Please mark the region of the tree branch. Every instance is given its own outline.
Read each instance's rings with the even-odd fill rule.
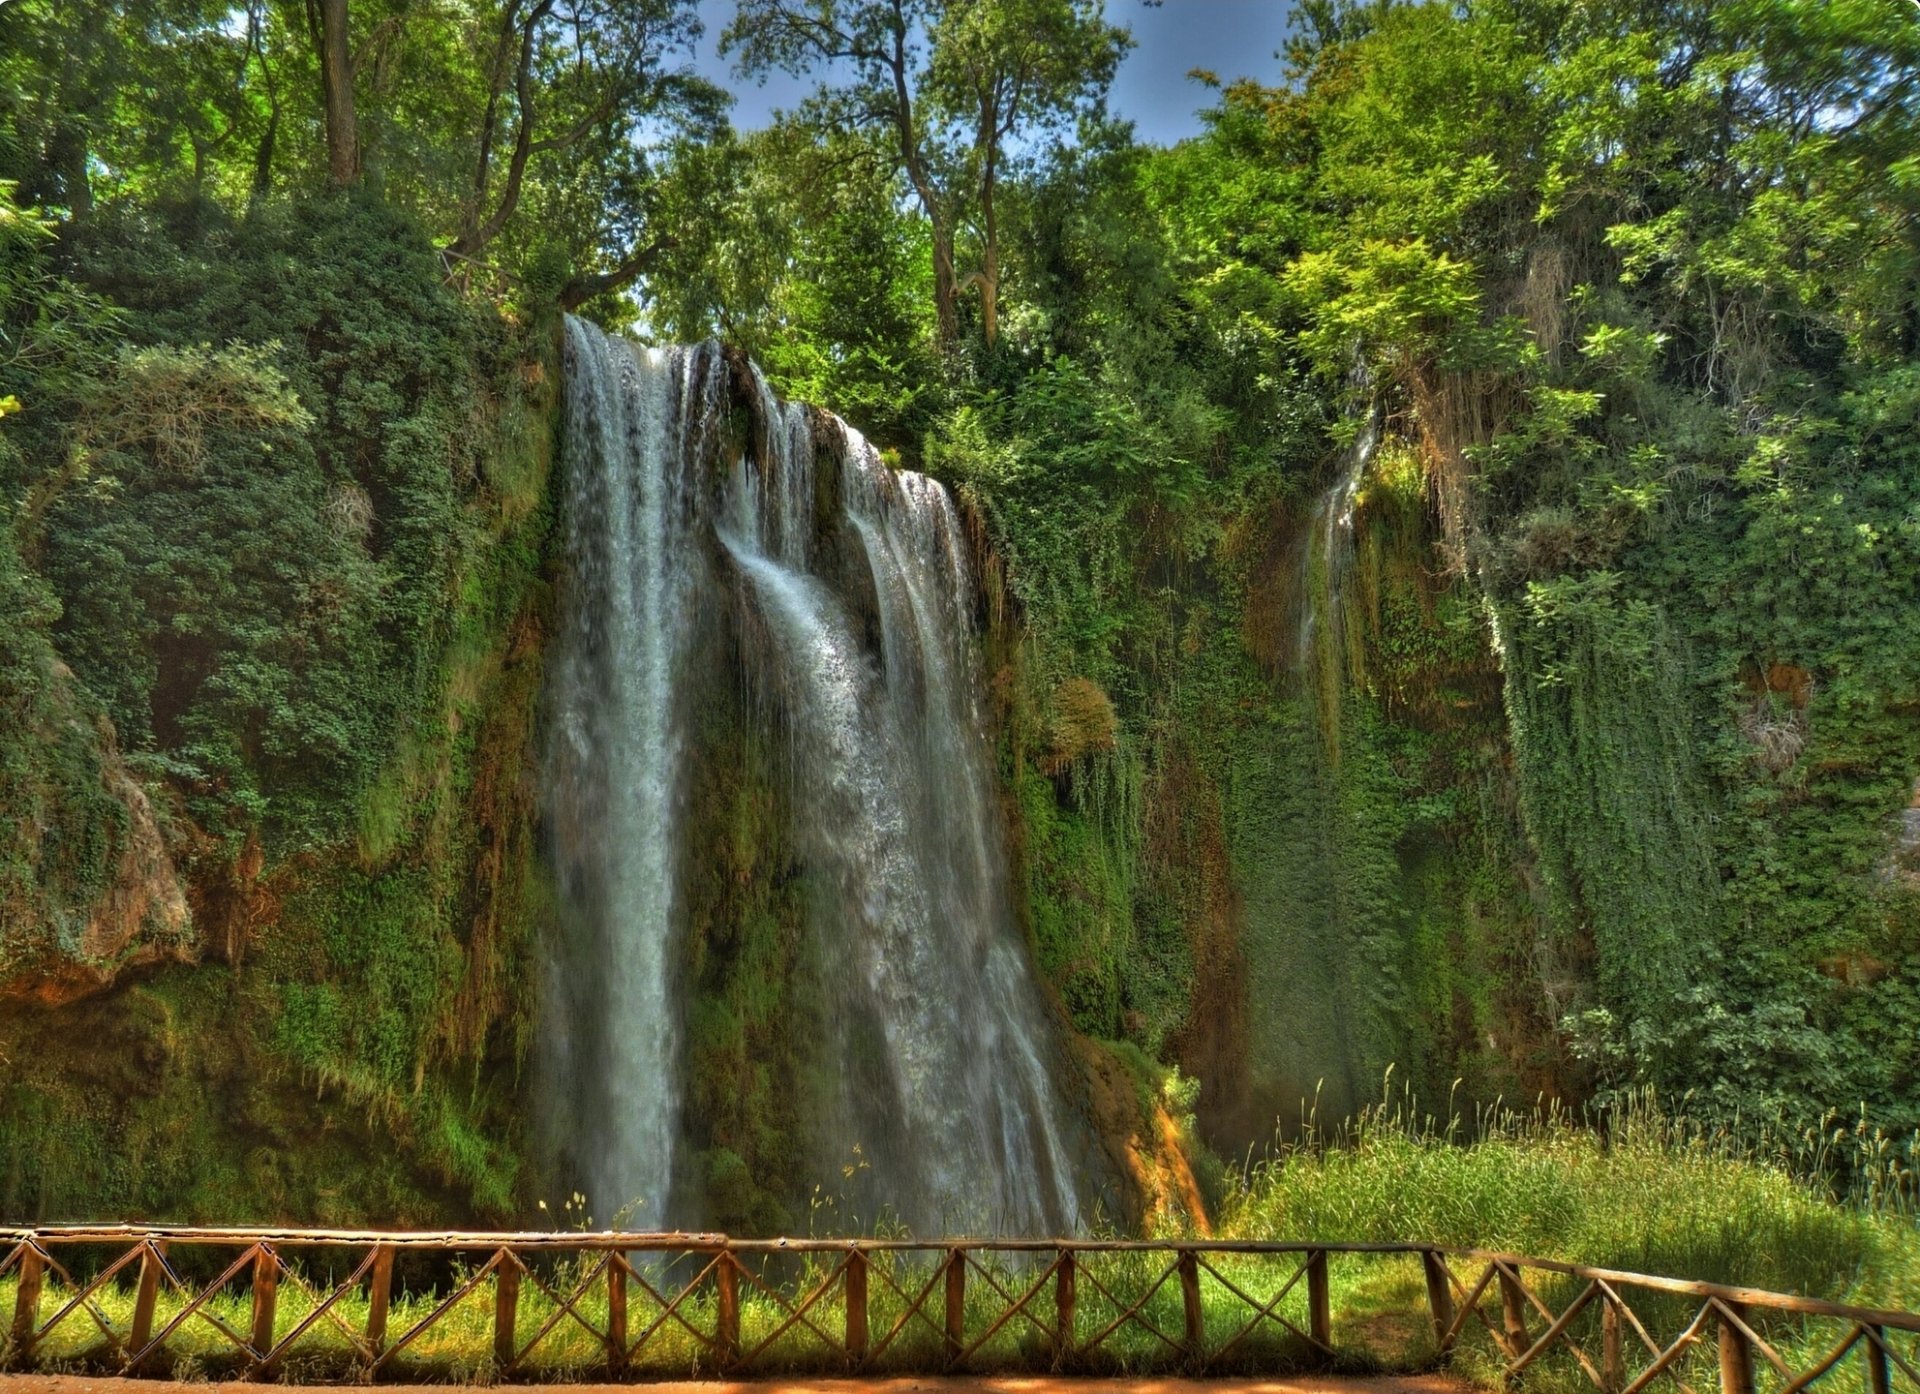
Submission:
[[[449,249],[458,256],[475,257],[504,227],[515,211],[521,195],[525,171],[533,149],[533,134],[536,122],[532,74],[532,67],[538,26],[553,8],[554,0],[539,0],[521,26],[521,46],[515,81],[516,102],[519,116],[514,146],[500,203],[490,217],[470,234],[463,234]]]
[[[562,287],[557,300],[561,309],[570,312],[597,296],[623,289],[648,271],[662,255],[678,246],[677,238],[663,234],[632,251],[612,269],[604,273],[584,274],[574,277]]]

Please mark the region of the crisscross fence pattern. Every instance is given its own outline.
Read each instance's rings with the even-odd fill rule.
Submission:
[[[1795,1394],[1846,1369],[1865,1394],[1920,1393],[1919,1314],[1856,1308],[1812,1298],[1441,1246],[1238,1241],[1010,1240],[737,1240],[709,1233],[425,1233],[64,1226],[0,1232],[0,1317],[8,1366],[113,1369],[152,1375],[216,1370],[253,1378],[384,1378],[456,1365],[504,1381],[582,1372],[615,1379],[795,1372],[926,1373],[963,1370],[1253,1372],[1434,1367],[1468,1346],[1484,1357],[1478,1369],[1513,1381],[1544,1364],[1605,1394],[1639,1394],[1660,1383],[1682,1394]]]

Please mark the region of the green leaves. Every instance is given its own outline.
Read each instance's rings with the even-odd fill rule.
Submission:
[[[1472,267],[1416,240],[1408,244],[1368,240],[1333,251],[1307,253],[1294,261],[1282,278],[1312,326],[1299,335],[1303,348],[1324,373],[1343,376],[1350,368],[1357,347],[1396,360],[1417,362],[1440,353],[1451,333],[1476,321],[1480,305],[1479,281]]]

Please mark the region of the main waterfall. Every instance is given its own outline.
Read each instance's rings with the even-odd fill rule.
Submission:
[[[1084,1123],[1060,1097],[1068,1060],[1013,914],[973,646],[974,585],[960,519],[946,490],[926,476],[890,468],[858,433],[831,417],[778,402],[752,367],[735,370],[716,346],[646,350],[571,318],[567,323],[563,534],[569,571],[550,689],[546,817],[559,906],[547,960],[540,1074],[547,1137],[596,1218],[653,1226],[702,1220],[684,1165],[688,927],[683,884],[703,852],[689,841],[688,791],[701,775],[700,723],[721,666],[732,666],[777,750],[821,1009],[819,1039],[791,1042],[813,1062],[810,1153],[819,1178],[843,1185],[858,1223],[891,1216],[916,1231],[1070,1232],[1079,1225],[1090,1149]]]

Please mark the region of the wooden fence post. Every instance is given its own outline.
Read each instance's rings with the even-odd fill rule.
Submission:
[[[516,1330],[521,1271],[517,1258],[510,1250],[502,1249],[497,1256],[498,1261],[495,1272],[495,1306],[494,1357],[498,1372],[503,1373],[513,1365],[517,1351]]]
[[[1721,1394],[1754,1394],[1754,1377],[1751,1346],[1746,1337],[1730,1319],[1723,1313],[1719,1322],[1719,1353]],[[1736,1307],[1730,1309],[1744,1321],[1744,1311]]]
[[[1619,1394],[1626,1383],[1623,1343],[1623,1325],[1618,1303],[1610,1296],[1603,1295],[1601,1305],[1602,1360],[1601,1365],[1603,1394]]]
[[[133,1314],[126,1350],[129,1359],[137,1356],[151,1341],[159,1286],[167,1244],[165,1240],[148,1240],[142,1257]]]
[[[945,1290],[945,1347],[947,1363],[951,1366],[958,1362],[964,1349],[966,1263],[965,1250],[955,1248],[949,1251],[946,1267]]]
[[[1186,1349],[1189,1360],[1195,1362],[1203,1361],[1205,1352],[1205,1331],[1204,1312],[1202,1307],[1197,1258],[1191,1250],[1183,1250],[1178,1254],[1177,1267],[1183,1301]]]
[[[1867,1363],[1869,1394],[1889,1394],[1890,1385],[1888,1356],[1884,1347],[1885,1328],[1877,1325],[1864,1326],[1863,1353]]]
[[[38,1314],[46,1267],[46,1258],[30,1241],[22,1252],[12,1329],[12,1341],[15,1361],[23,1367],[30,1362],[38,1331]]]
[[[1454,1305],[1445,1262],[1436,1251],[1427,1250],[1422,1252],[1425,1281],[1437,1346],[1440,1354],[1448,1354],[1452,1346],[1451,1333],[1454,1317]]]
[[[365,1339],[374,1359],[378,1359],[386,1346],[386,1336],[396,1250],[392,1244],[380,1244],[375,1246],[374,1256],[369,1285],[369,1297]]]
[[[1055,1364],[1059,1365],[1071,1359],[1075,1349],[1076,1291],[1076,1256],[1072,1250],[1063,1249],[1059,1252],[1055,1291],[1056,1309]]]
[[[252,1317],[250,1343],[257,1356],[263,1359],[273,1346],[277,1303],[277,1289],[279,1274],[279,1262],[274,1252],[265,1242],[256,1245],[252,1279]]]
[[[1331,1350],[1332,1342],[1328,1256],[1326,1250],[1312,1250],[1308,1256],[1307,1265],[1309,1315],[1309,1333],[1313,1341],[1327,1350]]]
[[[857,1366],[865,1361],[868,1351],[868,1259],[865,1251],[855,1248],[850,1252],[844,1274],[845,1330],[845,1345],[849,1362]]]
[[[610,1256],[607,1271],[608,1307],[607,1352],[609,1371],[617,1375],[625,1372],[628,1361],[628,1316],[626,1272],[623,1256],[617,1252]]]
[[[1497,1268],[1501,1296],[1503,1341],[1511,1358],[1517,1358],[1528,1350],[1531,1344],[1525,1321],[1525,1295],[1520,1281],[1504,1263]]]
[[[720,1255],[716,1271],[717,1302],[716,1339],[724,1361],[730,1364],[738,1358],[740,1347],[740,1316],[738,1286],[738,1274],[731,1249],[723,1249]]]

